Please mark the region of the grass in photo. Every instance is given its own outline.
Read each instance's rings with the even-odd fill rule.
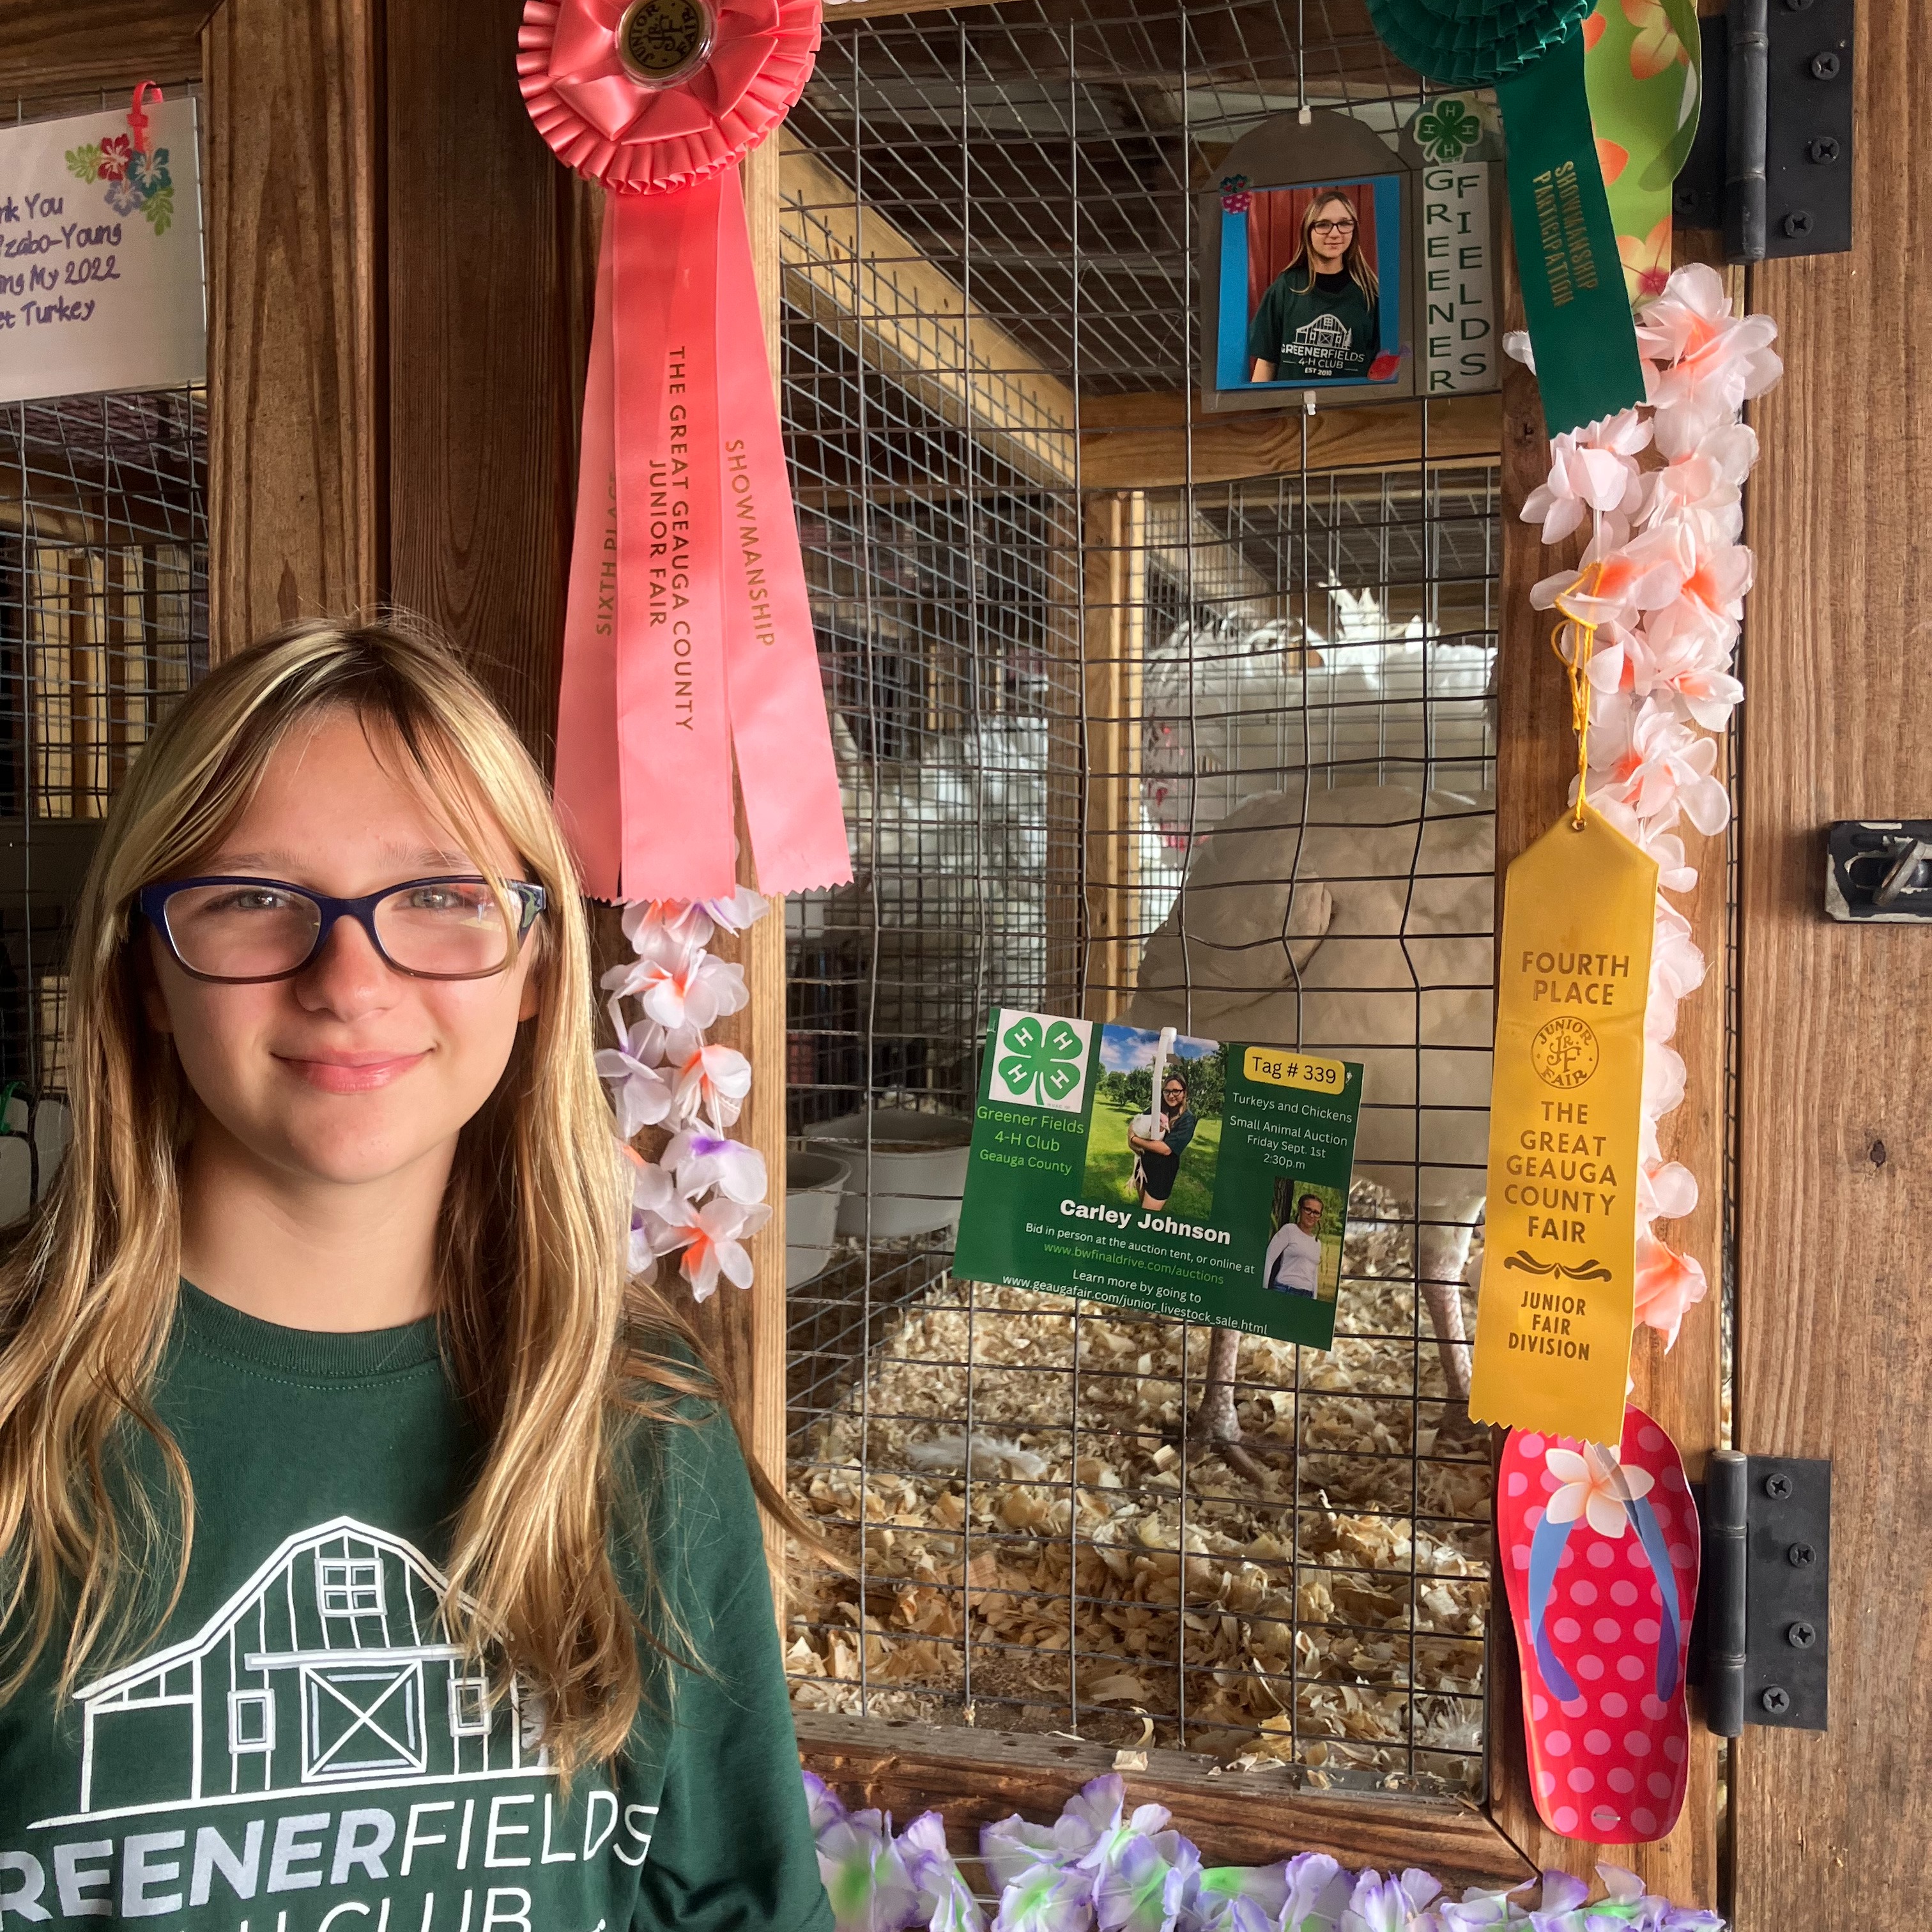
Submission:
[[[1270,1292],[1332,1303],[1338,1293],[1346,1214],[1346,1190],[1334,1186],[1283,1176],[1275,1183],[1270,1218],[1270,1238],[1263,1265],[1262,1286]]]
[[[1102,1029],[1101,1073],[1094,1094],[1082,1190],[1084,1199],[1205,1223],[1211,1219],[1222,1126],[1226,1050],[1220,1042],[1110,1024]]]

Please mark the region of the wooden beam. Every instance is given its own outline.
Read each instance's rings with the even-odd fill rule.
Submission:
[[[964,292],[888,219],[862,200],[853,187],[788,135],[783,137],[780,244],[786,296],[863,358],[868,367],[889,376],[946,423],[994,440],[1002,458],[1028,481],[1053,487],[1074,480],[1076,409],[1071,389],[1032,353],[968,302]]]
[[[1736,1447],[1750,1454],[1832,1458],[1830,1729],[1822,1734],[1753,1726],[1732,1748],[1736,1922],[1741,1932],[1799,1924],[1911,1923],[1932,1805],[1924,1767],[1932,1726],[1932,1558],[1924,1532],[1932,1477],[1932,1299],[1928,1299],[1927,1174],[1932,1170],[1932,1034],[1923,1010],[1931,931],[1910,926],[1836,924],[1822,914],[1826,830],[1833,820],[1932,813],[1932,665],[1924,652],[1925,614],[1932,592],[1932,393],[1915,374],[1932,354],[1932,313],[1920,295],[1932,254],[1932,185],[1919,152],[1932,98],[1919,10],[1861,6],[1849,62],[1856,91],[1855,224],[1850,252],[1759,264],[1749,270],[1750,308],[1776,319],[1784,379],[1751,412],[1763,452],[1747,495],[1748,535],[1758,574],[1745,613],[1743,778]]]
[[[1085,946],[1081,1014],[1102,1022],[1116,1018],[1132,997],[1140,948],[1133,927],[1138,896],[1141,817],[1142,677],[1144,648],[1148,505],[1142,493],[1117,492],[1085,499],[1084,572],[1084,740],[1082,763],[1086,838],[1083,909]]]
[[[536,135],[504,50],[514,43],[518,0],[409,0],[386,10],[386,234],[390,557],[388,596],[398,606],[424,613],[454,638],[542,764],[548,764],[554,728],[574,494],[577,378],[589,350],[578,283],[594,271],[578,207],[587,191]]]
[[[134,83],[147,76],[166,84],[198,79],[202,73],[201,34],[212,9],[212,0],[28,0],[9,6],[5,32],[0,38],[0,99],[25,100],[31,113],[65,105],[75,112],[98,106],[102,93],[124,107]]]
[[[1580,561],[1582,537],[1548,549],[1519,514],[1526,496],[1547,476],[1548,445],[1535,380],[1520,364],[1505,361],[1502,395],[1502,550],[1497,683],[1497,932],[1500,934],[1505,869],[1564,810],[1576,754],[1567,685],[1550,652],[1550,617],[1529,602],[1535,581]],[[1676,1156],[1693,1166],[1707,1197],[1706,1218],[1694,1226],[1694,1241],[1709,1238],[1725,1184],[1722,1118],[1723,844],[1690,855],[1706,875],[1689,912],[1712,968],[1710,982],[1684,1003],[1682,1045],[1694,1088],[1669,1128]],[[1719,1256],[1714,1244],[1701,1250],[1714,1292],[1686,1320],[1676,1350],[1666,1358],[1652,1332],[1640,1328],[1631,1354],[1635,1401],[1670,1430],[1695,1480],[1718,1437]],[[1538,1864],[1587,1874],[1601,1849],[1561,1837],[1542,1825],[1531,1792],[1523,1738],[1520,1672],[1512,1628],[1498,1577],[1488,1641],[1490,1810],[1502,1829]],[[1616,1860],[1643,1876],[1652,1890],[1680,1902],[1713,1907],[1718,1903],[1718,1766],[1715,1742],[1700,1724],[1694,1695],[1688,1794],[1678,1827],[1662,1842],[1619,1849]],[[1505,327],[1524,326],[1514,252],[1505,250]]]
[[[754,1276],[748,1292],[724,1288],[698,1312],[698,1318],[731,1379],[736,1411],[749,1452],[777,1489],[784,1490],[786,1380],[785,1202],[786,1075],[785,916],[782,899],[776,899],[766,915],[742,936],[718,935],[712,950],[742,966],[750,998],[746,1007],[718,1024],[712,1036],[746,1054],[752,1068],[752,1092],[734,1132],[764,1156],[770,1180],[770,1220],[748,1244]],[[748,154],[741,168],[748,221],[775,386],[778,380],[778,156],[769,142]],[[781,1633],[784,1627],[788,1550],[784,1529],[767,1516],[763,1523],[767,1564]],[[749,841],[740,812],[740,850],[748,859]],[[750,881],[748,862],[741,864],[741,876]]]
[[[379,346],[377,270],[382,160],[376,116],[376,0],[225,0],[209,21],[202,44],[208,109],[206,230],[209,267],[208,494],[211,654],[218,661],[280,622],[372,605],[386,588],[386,428]]]
[[[1318,410],[1312,418],[1301,411],[1232,415],[1207,415],[1178,392],[1081,398],[1081,483],[1088,489],[1156,489],[1296,473],[1304,468],[1324,472],[1396,467],[1422,460],[1422,404],[1412,402]],[[1502,400],[1492,394],[1436,399],[1428,404],[1428,459],[1432,465],[1496,462],[1502,433]]]
[[[1533,1868],[1475,1807],[1448,1801],[1298,1789],[1286,1775],[1225,1771],[1211,1759],[1172,1750],[1148,1749],[1144,1766],[1127,1772],[1130,1803],[1160,1802],[1172,1811],[1174,1827],[1200,1846],[1206,1864],[1265,1864],[1304,1850],[1325,1851],[1349,1866],[1423,1867],[1452,1886],[1514,1885],[1534,1876]],[[929,1808],[940,1810],[956,1844],[976,1850],[976,1827],[1018,1811],[1036,1820],[1049,1820],[1086,1781],[1118,1768],[1113,1748],[1064,1739],[800,1711],[794,1713],[803,1761],[851,1806],[888,1809],[903,1818]]]

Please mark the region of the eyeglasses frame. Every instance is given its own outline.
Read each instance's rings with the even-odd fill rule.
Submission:
[[[446,884],[490,885],[480,874],[437,875],[401,881],[359,898],[346,898],[327,895],[290,881],[252,875],[206,875],[154,883],[138,890],[136,905],[152,927],[160,934],[176,964],[188,976],[206,984],[232,985],[274,983],[298,976],[315,964],[338,921],[349,917],[363,928],[377,956],[390,970],[405,976],[439,982],[457,982],[490,978],[510,970],[537,917],[548,908],[547,889],[531,881],[502,880],[501,892],[518,905],[520,913],[511,955],[500,966],[477,973],[447,974],[428,972],[403,966],[389,956],[376,931],[374,915],[377,904],[392,896],[421,886]],[[254,886],[280,890],[305,898],[319,908],[322,920],[310,951],[299,964],[278,974],[235,977],[206,974],[191,967],[183,958],[165,916],[167,902],[176,892],[194,887],[222,885]]]

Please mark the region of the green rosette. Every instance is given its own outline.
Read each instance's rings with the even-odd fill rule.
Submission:
[[[1594,140],[1585,85],[1582,23],[1594,0],[1368,0],[1371,18],[1382,40],[1403,63],[1445,86],[1495,86],[1508,142],[1507,174],[1519,269],[1547,428],[1555,435],[1641,403],[1646,392],[1617,241]]]

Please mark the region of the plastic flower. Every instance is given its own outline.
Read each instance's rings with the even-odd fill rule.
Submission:
[[[1070,1862],[1053,1827],[1032,1823],[1016,1814],[981,1827],[980,1842],[980,1856],[994,1882],[1004,1888],[1042,1864],[1060,1864]]]
[[[1727,538],[1736,537],[1742,488],[1756,459],[1760,446],[1754,431],[1742,422],[1731,422],[1714,427],[1695,445],[1645,478],[1646,497],[1641,518],[1647,525],[1684,510],[1697,510],[1724,523]]]
[[[667,936],[630,963],[607,972],[601,983],[617,998],[636,997],[646,1016],[668,1028],[707,1028],[722,1016],[742,1010],[749,998],[740,966],[718,959],[700,948],[686,947]]]
[[[992,1932],[1088,1932],[1094,1918],[1090,1886],[1085,1874],[1052,1864],[1036,1864],[1005,1885]]]
[[[1527,1889],[1525,1885],[1504,1891],[1470,1888],[1460,1902],[1445,1902],[1437,1905],[1434,1916],[1440,1932],[1488,1932],[1488,1928],[1499,1927],[1521,1928],[1529,1923],[1526,1910],[1512,1903],[1515,1892]]]
[[[1576,622],[1599,626],[1614,622],[1630,625],[1637,621],[1640,613],[1664,608],[1681,596],[1684,573],[1681,548],[1671,530],[1654,530],[1630,538],[1614,514],[1604,519],[1603,536],[1590,544],[1579,568],[1540,580],[1532,590],[1532,604],[1538,609],[1558,608]]]
[[[1328,1932],[1349,1904],[1353,1888],[1352,1876],[1327,1854],[1306,1852],[1288,1861],[1285,1869],[1285,1899],[1278,1923],[1282,1932]]]
[[[938,1811],[928,1811],[900,1833],[897,1844],[920,1901],[915,1921],[926,1924],[931,1932],[983,1932],[984,1915],[946,1844],[944,1820]]]
[[[749,1063],[740,1052],[722,1045],[698,1044],[677,1068],[674,1102],[680,1119],[689,1122],[702,1114],[721,1130],[736,1122],[752,1082]]]
[[[830,1824],[844,1820],[848,1815],[845,1807],[829,1786],[819,1776],[807,1770],[802,1772],[808,1808],[808,1820],[814,1836]]]
[[[598,1050],[594,1061],[599,1076],[614,1084],[619,1138],[628,1142],[644,1126],[657,1124],[668,1117],[674,1103],[674,1088],[648,1051],[652,1045],[661,1045],[663,1029],[641,1022],[625,1034],[620,1046]],[[659,1036],[656,1042],[638,1036],[652,1033]]]
[[[1442,1889],[1439,1882],[1427,1874],[1411,1868],[1400,1876],[1385,1878],[1374,1870],[1364,1871],[1359,1877],[1340,1921],[1340,1932],[1408,1932]]]
[[[1643,1112],[1654,1120],[1674,1111],[1683,1099],[1686,1074],[1682,1058],[1666,1043],[1646,1039],[1641,1087],[1641,1105]]]
[[[1699,1197],[1698,1184],[1690,1170],[1677,1162],[1658,1160],[1643,1162],[1640,1167],[1636,1194],[1637,1214],[1641,1220],[1677,1220],[1694,1211]]]
[[[1590,1443],[1584,1453],[1555,1447],[1545,1451],[1546,1466],[1562,1484],[1548,1498],[1547,1519],[1559,1523],[1586,1520],[1591,1528],[1606,1538],[1621,1538],[1628,1523],[1624,1502],[1642,1498],[1653,1487],[1654,1478],[1641,1468],[1622,1469],[1620,1465],[1620,1448]],[[1578,1903],[1588,1892],[1584,1886],[1579,1893]]]
[[[1640,699],[1659,692],[1680,700],[1685,712],[1707,730],[1721,730],[1743,694],[1742,685],[1730,671],[1730,643],[1714,628],[1684,626],[1672,630],[1651,624],[1635,628],[1614,622],[1598,627],[1586,673],[1594,688],[1607,697],[1621,692]]]
[[[1094,1886],[1095,1907],[1101,1932],[1172,1932],[1200,1870],[1198,1852],[1190,1840],[1170,1829],[1150,1835],[1128,1832],[1102,1867]]]
[[[1588,794],[1594,800],[1600,791],[1642,819],[1663,818],[1666,826],[1674,822],[1679,806],[1698,830],[1708,834],[1722,830],[1730,819],[1730,798],[1723,782],[1713,776],[1719,751],[1715,740],[1694,734],[1671,712],[1654,705],[1612,706],[1590,728],[1590,763],[1594,779]]]
[[[1546,544],[1558,542],[1578,528],[1588,510],[1607,513],[1632,512],[1642,500],[1642,483],[1634,458],[1651,442],[1651,427],[1630,410],[1575,431],[1560,434],[1551,442],[1551,468],[1547,482],[1529,494],[1521,512],[1522,521],[1543,524],[1542,540]]]
[[[1279,1924],[1286,1900],[1286,1861],[1258,1867],[1220,1867],[1200,1872],[1184,1918],[1187,1932],[1271,1932]]]
[[[748,1206],[766,1199],[768,1184],[764,1156],[756,1150],[732,1139],[686,1129],[674,1136],[662,1155],[662,1165],[676,1174],[680,1190],[693,1196],[713,1186],[727,1198]]]
[[[682,1198],[674,1198],[666,1211],[645,1217],[653,1223],[652,1244],[658,1255],[681,1250],[680,1270],[691,1287],[694,1299],[702,1304],[715,1292],[721,1277],[741,1289],[750,1287],[753,1277],[752,1262],[742,1241],[766,1225],[771,1210],[764,1205],[748,1206],[716,1198],[698,1208]]]
[[[1673,1346],[1685,1314],[1706,1297],[1708,1285],[1701,1264],[1693,1258],[1680,1255],[1646,1230],[1640,1230],[1636,1240],[1634,1282],[1636,1319],[1664,1334],[1666,1347]]]
[[[1782,363],[1770,346],[1777,336],[1776,324],[1766,316],[1733,317],[1722,280],[1708,265],[1690,264],[1672,272],[1662,296],[1642,308],[1636,319],[1640,351],[1654,367],[1646,378],[1648,400],[1655,410],[1656,445],[1668,458],[1694,447],[1709,430],[1737,417],[1744,402],[1769,389],[1782,373]]]
[[[819,1868],[838,1932],[902,1932],[914,1922],[918,1904],[917,1893],[891,1834],[890,1815],[867,1810],[832,1819],[816,1835]]]

